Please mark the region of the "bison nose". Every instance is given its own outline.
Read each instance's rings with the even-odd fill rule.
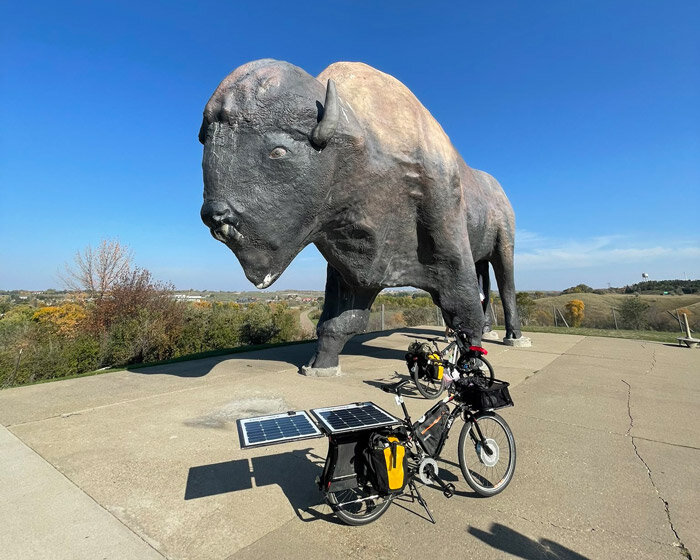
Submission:
[[[203,221],[210,229],[216,229],[231,215],[231,211],[227,205],[221,202],[215,201],[206,201],[202,206],[200,214]]]

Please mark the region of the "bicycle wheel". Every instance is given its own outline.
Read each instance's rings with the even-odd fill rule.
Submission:
[[[364,525],[374,521],[383,515],[393,500],[394,496],[380,496],[369,486],[364,486],[333,492],[327,492],[327,499],[335,514],[345,523],[349,525],[356,526]]]
[[[471,375],[477,377],[481,377],[485,381],[487,387],[492,387],[495,377],[493,368],[486,358],[482,356],[470,358],[465,365],[465,368],[467,375]]]
[[[493,496],[503,491],[510,482],[513,476],[516,462],[516,448],[514,439],[511,429],[503,418],[494,412],[483,412],[474,416],[485,439],[492,453],[488,453],[482,444],[475,429],[472,420],[464,424],[459,437],[458,451],[460,467],[467,482],[474,491],[483,496]]]
[[[420,394],[429,399],[434,399],[441,395],[444,390],[444,386],[442,380],[434,379],[422,368],[416,364],[411,371],[411,375]]]

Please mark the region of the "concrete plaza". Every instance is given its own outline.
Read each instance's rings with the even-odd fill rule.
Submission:
[[[430,487],[422,490],[437,523],[432,526],[419,505],[398,501],[379,521],[359,529],[338,524],[314,484],[328,450],[326,438],[241,450],[235,423],[236,418],[370,400],[400,416],[392,397],[376,387],[406,374],[403,355],[410,341],[438,334],[438,329],[426,327],[362,335],[349,342],[341,359],[342,378],[307,378],[296,372],[314,351],[310,343],[4,390],[0,392],[0,557],[10,559],[139,559],[353,558],[357,559],[454,557],[492,559],[679,559],[700,555],[700,351],[652,342],[532,333],[532,348],[510,348],[496,342],[485,343],[497,376],[510,382],[515,407],[501,411],[514,431],[517,447],[517,466],[511,486],[494,498],[479,498],[465,483],[456,460],[458,425],[453,430],[440,465],[443,477],[457,486],[457,494],[449,500]],[[406,399],[414,419],[433,404],[417,395]]]

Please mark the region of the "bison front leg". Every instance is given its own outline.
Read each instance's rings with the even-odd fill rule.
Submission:
[[[368,323],[371,306],[380,290],[375,288],[362,288],[349,285],[333,267],[328,264],[324,308],[317,327],[318,340],[316,353],[307,366],[302,368],[302,373],[306,375],[339,375],[339,365],[338,357],[347,341],[353,336],[364,331]]]
[[[460,271],[447,275],[441,279],[437,294],[433,296],[436,303],[443,311],[443,315],[452,329],[458,329],[466,333],[471,344],[480,347],[485,320],[479,289],[479,285],[474,265],[471,265]]]

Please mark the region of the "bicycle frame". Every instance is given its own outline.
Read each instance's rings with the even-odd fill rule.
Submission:
[[[491,454],[491,451],[474,415],[464,403],[458,403],[450,412],[446,426],[441,435],[435,452],[429,453],[420,439],[416,437],[414,426],[402,396],[400,394],[400,386],[398,386],[396,399],[402,408],[404,415],[404,426],[408,431],[411,441],[415,441],[417,445],[425,455],[434,459],[439,457],[454,422],[458,417],[463,415],[465,423],[470,422],[475,426],[475,430],[479,439],[487,453]],[[425,415],[441,404],[447,404],[454,401],[456,395],[450,394],[428,410]]]

